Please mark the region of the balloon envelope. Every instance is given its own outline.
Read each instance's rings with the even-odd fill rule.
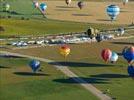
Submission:
[[[130,47],[128,47],[124,48],[122,53],[124,58],[129,62],[127,63],[132,63],[134,60],[134,47],[132,46]]]
[[[44,11],[48,8],[47,7],[46,3],[41,3],[40,5],[40,9],[43,11]]]
[[[64,45],[60,47],[60,51],[61,55],[63,55],[65,57],[69,55],[70,51],[70,50],[69,46],[65,45]]]
[[[134,66],[133,67],[132,65],[128,66],[128,70],[127,68],[129,76],[134,78]]]
[[[65,1],[68,6],[71,2],[71,0],[65,0]]]
[[[97,34],[96,38],[97,42],[102,42],[100,41],[104,40],[104,36],[100,34]]]
[[[111,62],[116,62],[118,59],[118,54],[114,52],[112,52],[112,55],[110,59]]]
[[[4,10],[7,11],[10,9],[10,5],[6,3],[6,4],[3,5]]]
[[[35,8],[38,8],[39,7],[39,3],[36,1],[34,1],[33,4]]]
[[[116,5],[109,5],[106,10],[108,15],[111,19],[111,20],[115,20],[117,16],[117,14],[118,16],[120,12],[120,8]]]
[[[125,4],[128,3],[129,0],[123,0],[123,5],[127,5]]]
[[[81,10],[84,6],[84,2],[83,1],[79,1],[78,4],[78,6]]]
[[[31,62],[30,60],[29,66],[32,68],[33,72],[36,72],[39,67],[40,69],[40,62],[36,60],[32,60]]]
[[[105,62],[109,61],[112,55],[112,53],[110,49],[103,49],[101,53],[101,57],[105,60],[103,61],[107,61]]]

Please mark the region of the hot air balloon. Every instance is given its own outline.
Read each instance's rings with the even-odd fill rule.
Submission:
[[[118,31],[120,35],[123,35],[125,33],[125,29],[123,28],[119,28]]]
[[[125,47],[123,50],[122,54],[123,56],[128,62],[130,65],[134,60],[134,47],[132,46],[130,47]]]
[[[123,4],[125,7],[126,4],[126,2],[127,4],[129,0],[123,0]]]
[[[10,7],[10,5],[6,3],[2,5],[4,6],[3,7],[4,11],[9,11]]]
[[[39,7],[39,3],[37,1],[33,1],[33,4],[35,8],[38,8]]]
[[[29,65],[32,69],[34,73],[35,72],[40,68],[40,62],[36,60],[32,60],[33,61],[30,61]]]
[[[40,9],[44,12],[47,8],[47,4],[45,3],[41,3],[40,5]]]
[[[110,62],[112,63],[116,62],[118,59],[118,54],[114,52],[112,52],[112,57],[111,55]]]
[[[103,49],[101,53],[101,57],[105,60],[103,61],[107,61],[105,62],[109,61],[112,55],[112,51],[109,49]]]
[[[104,36],[100,34],[97,34],[96,38],[97,42],[102,42],[100,41],[104,40]]]
[[[84,6],[84,2],[83,1],[79,1],[78,4],[77,4],[80,9],[82,9]]]
[[[68,6],[71,2],[71,0],[65,0],[65,1]]]
[[[62,56],[67,57],[70,53],[70,47],[66,45],[64,45],[60,47],[60,51],[61,55],[64,55]]]
[[[127,68],[129,76],[133,78],[134,78],[134,66],[132,65],[128,66],[128,70]]]
[[[111,19],[112,21],[116,19],[117,15],[119,15],[120,11],[120,8],[116,5],[109,5],[106,9],[108,15]]]

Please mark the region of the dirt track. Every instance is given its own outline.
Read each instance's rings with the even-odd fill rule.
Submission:
[[[128,24],[132,23],[132,20],[134,23],[134,2],[130,2],[125,6],[123,6],[122,2],[112,2],[114,3],[110,2],[85,2],[85,6],[81,11],[77,6],[77,2],[75,1],[72,2],[71,5],[67,6],[64,1],[46,1],[47,5],[48,5],[47,12],[47,17],[51,19],[65,20],[81,22],[96,23],[102,23],[109,24],[112,22],[108,19],[111,19],[107,16],[106,11],[106,7],[110,4],[116,4],[121,8],[121,12],[119,16],[117,17],[117,21],[116,21],[111,24]]]

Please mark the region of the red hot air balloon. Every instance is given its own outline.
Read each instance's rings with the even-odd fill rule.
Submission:
[[[112,55],[112,51],[109,49],[103,49],[101,53],[101,58],[102,56],[103,60],[107,62],[108,61],[109,61]]]

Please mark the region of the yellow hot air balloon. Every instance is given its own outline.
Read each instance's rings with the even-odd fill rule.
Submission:
[[[70,53],[70,47],[66,45],[64,45],[60,47],[60,54],[64,56],[65,57],[67,57]]]

